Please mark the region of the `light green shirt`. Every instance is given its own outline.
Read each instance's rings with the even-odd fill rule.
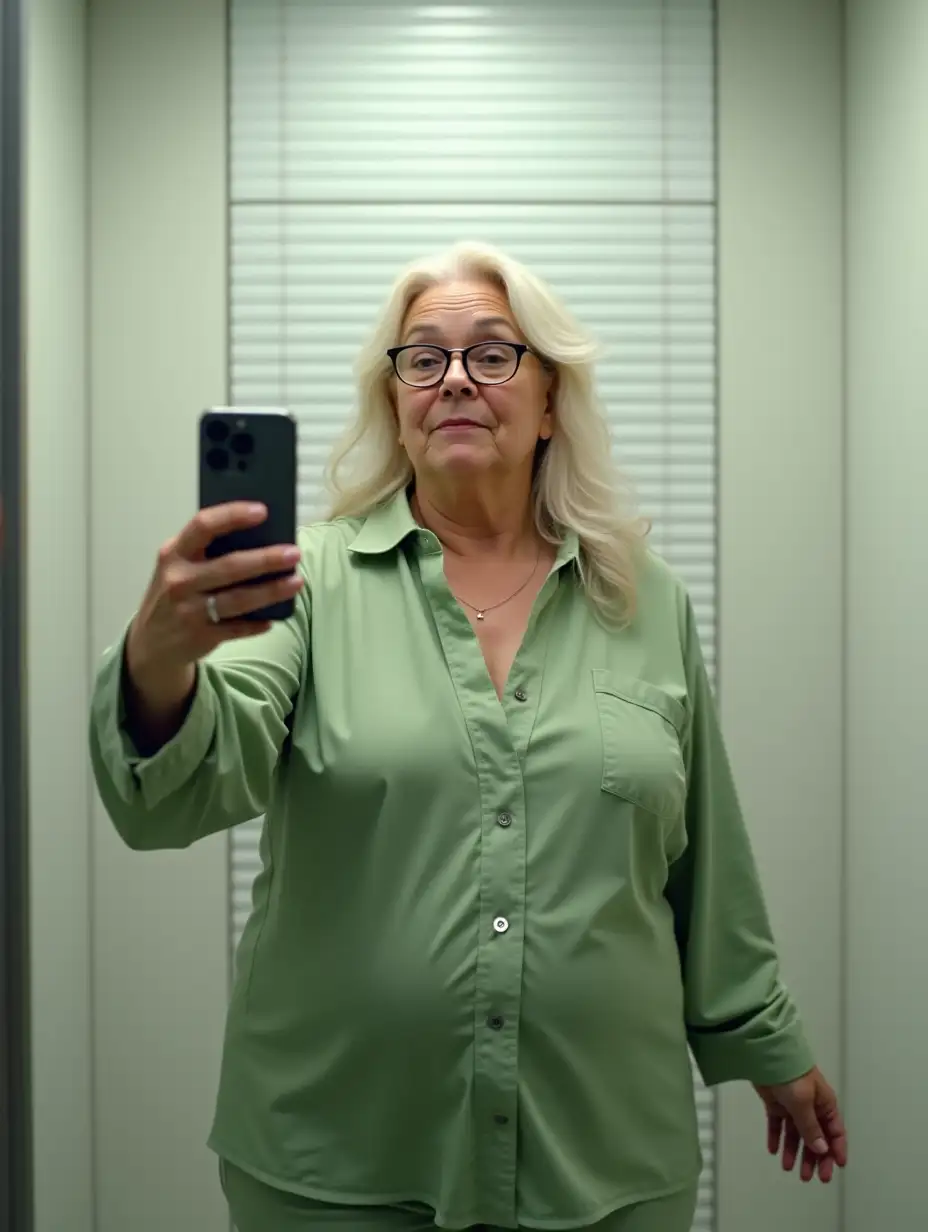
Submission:
[[[599,622],[577,582],[577,539],[567,537],[540,592],[501,702],[493,689],[472,626],[447,587],[439,539],[415,525],[403,492],[367,518],[319,524],[300,532],[306,584],[292,619],[255,638],[224,645],[199,667],[195,698],[180,733],[151,759],[140,758],[122,727],[122,644],[108,652],[96,680],[91,733],[93,764],[102,798],[123,840],[136,849],[179,847],[264,813],[263,865],[236,965],[212,1148],[264,1181],[320,1200],[429,1205],[439,1224],[565,1228],[591,1224],[619,1206],[683,1189],[700,1174],[689,1044],[706,1080],[791,1081],[814,1065],[794,1005],[784,988],[685,590],[655,556],[642,560],[637,619],[621,632]]]

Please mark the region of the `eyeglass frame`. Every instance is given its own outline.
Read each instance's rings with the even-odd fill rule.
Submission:
[[[420,389],[433,388],[444,381],[455,355],[459,355],[466,374],[474,384],[488,386],[505,384],[514,378],[518,371],[524,354],[532,354],[544,364],[543,360],[529,345],[501,339],[490,339],[462,348],[448,349],[432,343],[418,343],[406,344],[388,349],[386,355],[391,361],[395,375],[404,384],[411,388]],[[507,346],[516,352],[516,363],[512,373],[501,381],[482,381],[475,377],[470,370],[467,357],[472,350],[490,345]],[[439,351],[445,356],[446,366],[442,373],[437,379],[426,384],[419,384],[406,381],[398,371],[397,358],[403,350],[423,348]]]

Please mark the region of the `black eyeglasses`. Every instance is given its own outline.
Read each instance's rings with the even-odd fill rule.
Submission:
[[[420,389],[440,384],[449,370],[454,355],[460,355],[466,373],[475,384],[496,385],[509,381],[517,372],[523,356],[527,353],[535,354],[527,344],[494,341],[476,344],[462,349],[448,349],[434,345],[410,344],[389,349],[387,354],[399,379],[406,384]]]

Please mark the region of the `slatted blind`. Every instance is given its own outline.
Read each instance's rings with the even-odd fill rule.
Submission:
[[[323,512],[321,473],[332,443],[353,408],[351,366],[358,347],[402,264],[463,238],[496,243],[545,277],[606,346],[599,377],[618,459],[636,484],[642,510],[654,520],[653,544],[688,582],[711,671],[715,660],[715,341],[714,16],[711,0],[515,0],[498,4],[412,4],[381,0],[231,0],[231,396],[236,404],[287,405],[299,419],[301,517],[308,521]],[[232,833],[231,916],[236,944],[248,915],[261,823],[253,822]],[[714,1228],[714,1100],[699,1087],[700,1126],[706,1165],[695,1230]]]

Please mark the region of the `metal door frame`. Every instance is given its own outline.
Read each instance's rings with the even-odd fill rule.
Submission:
[[[23,227],[23,10],[21,0],[2,0],[0,7],[0,507],[3,523],[0,532],[0,1227],[11,1232],[31,1232],[33,1225],[32,1178],[32,1131],[29,1029],[28,858],[25,664],[25,565],[22,275]]]

